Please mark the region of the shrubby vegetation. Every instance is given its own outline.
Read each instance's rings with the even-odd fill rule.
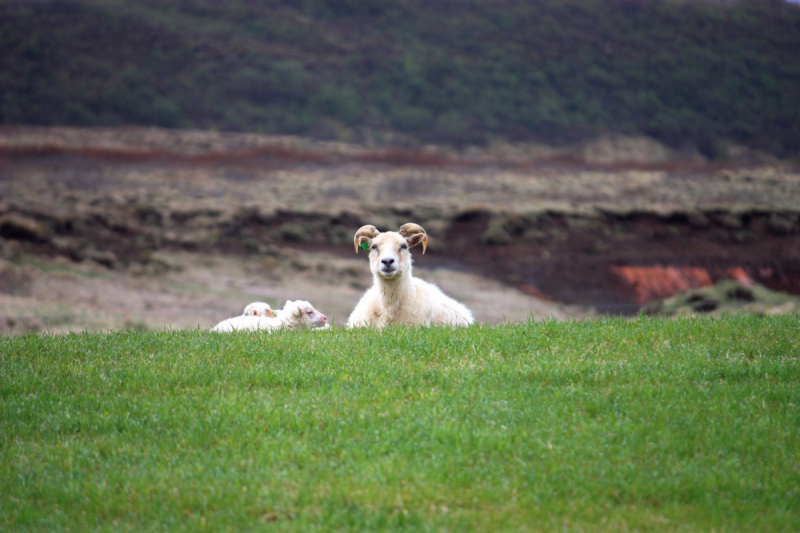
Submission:
[[[148,125],[246,130],[340,138],[398,132],[410,139],[457,144],[480,143],[496,138],[566,143],[609,133],[646,134],[675,146],[691,146],[712,157],[719,155],[720,140],[730,140],[782,154],[800,151],[800,9],[781,1],[757,0],[730,3],[651,0],[521,0],[426,2],[421,0],[379,1],[306,0],[302,2],[228,0],[153,1],[46,0],[35,3],[0,1],[0,124]]]

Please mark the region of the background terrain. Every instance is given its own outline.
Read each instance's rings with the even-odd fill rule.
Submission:
[[[645,139],[623,138],[601,140],[539,158],[511,151],[472,150],[460,155],[449,151],[375,150],[359,145],[260,135],[134,128],[90,129],[17,127],[0,130],[0,220],[2,312],[7,329],[207,326],[239,312],[250,301],[263,300],[280,307],[285,299],[308,299],[341,324],[371,280],[365,256],[353,253],[352,234],[364,223],[391,230],[410,220],[422,224],[431,235],[428,254],[415,253],[418,274],[433,280],[470,306],[483,322],[605,313],[632,314],[648,301],[727,278],[800,294],[800,173],[793,164],[774,160],[743,164],[677,160],[666,147]],[[668,154],[664,161],[643,160],[641,146]]]
[[[396,2],[305,0],[138,2],[83,0],[0,0],[0,326],[5,330],[210,325],[261,298],[278,307],[286,297],[309,299],[341,323],[370,280],[364,258],[350,251],[351,235],[364,223],[390,230],[410,220],[422,224],[432,237],[429,254],[416,254],[417,270],[465,301],[483,322],[610,313],[632,315],[651,302],[728,278],[800,295],[800,60],[800,8],[779,0],[702,1],[626,0]]]

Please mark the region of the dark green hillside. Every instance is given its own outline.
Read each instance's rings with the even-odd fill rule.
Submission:
[[[647,134],[675,146],[694,145],[710,156],[718,155],[718,140],[730,140],[784,154],[800,151],[800,9],[779,1],[745,1],[734,4],[648,0],[520,0],[426,2],[422,0],[308,0],[304,2],[228,0],[138,1],[59,0],[21,1],[0,0],[0,124],[139,125],[232,129],[345,138],[365,132],[400,132],[418,140],[460,144],[486,141],[491,136],[562,143],[607,133]]]

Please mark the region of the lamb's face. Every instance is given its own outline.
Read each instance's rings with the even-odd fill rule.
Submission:
[[[412,262],[408,243],[405,237],[396,232],[385,232],[372,239],[369,248],[370,267],[373,274],[383,279],[390,280],[398,279],[411,271]]]
[[[270,305],[264,302],[254,302],[247,305],[244,310],[243,315],[248,316],[275,317],[276,316]]]
[[[308,328],[315,328],[324,327],[327,323],[327,317],[318,311],[307,301],[287,301],[284,306],[284,311],[289,311],[293,320],[298,326]]]

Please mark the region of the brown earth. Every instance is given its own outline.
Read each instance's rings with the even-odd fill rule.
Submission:
[[[344,258],[326,253],[309,253],[286,249],[272,255],[232,255],[189,252],[160,252],[153,256],[160,268],[111,270],[91,260],[76,263],[61,257],[53,259],[28,256],[14,264],[0,261],[0,332],[46,331],[59,332],[129,328],[136,329],[160,329],[207,328],[228,317],[241,314],[246,303],[264,300],[277,310],[287,300],[308,299],[336,325],[342,325],[372,279],[364,258]],[[480,322],[489,323],[547,319],[581,318],[589,315],[586,310],[538,300],[497,282],[471,274],[439,269],[428,270],[416,269],[415,274],[440,286],[444,291],[468,305]]]
[[[429,253],[416,256],[418,272],[457,272],[442,280],[460,279],[465,299],[510,290],[532,307],[559,302],[628,315],[649,299],[698,284],[741,275],[773,289],[800,294],[800,172],[796,165],[753,155],[712,165],[693,155],[675,153],[641,140],[605,142],[560,151],[536,146],[492,147],[458,153],[435,147],[416,152],[253,135],[137,129],[0,128],[0,248],[11,269],[38,260],[38,280],[49,279],[51,269],[87,268],[99,274],[78,279],[104,279],[119,291],[129,282],[143,290],[189,273],[206,258],[278,268],[284,288],[320,281],[322,288],[307,298],[316,304],[322,294],[356,282],[351,300],[341,294],[331,301],[340,323],[369,279],[344,282],[340,271],[293,270],[292,261],[323,254],[327,263],[356,260],[351,243],[354,230],[367,223],[389,230],[411,220],[424,226],[430,235]],[[134,308],[128,321],[144,320],[147,326],[209,324],[245,306],[247,297],[283,298],[281,291],[262,288],[225,301],[224,310],[201,299],[188,303],[213,309],[213,315],[194,314],[182,323],[178,309],[151,297],[165,312],[156,319]],[[225,278],[221,289],[194,280],[192,290],[213,292],[238,283],[243,273],[205,265],[205,276]],[[31,297],[1,294],[4,316],[14,318],[8,299]],[[44,294],[66,284],[56,281],[40,281]],[[486,312],[483,321],[501,321],[504,313]],[[564,316],[563,307],[553,304],[551,316]],[[32,321],[40,309],[34,301],[28,312]],[[352,265],[366,273],[364,261]],[[102,304],[98,312],[113,312]]]

